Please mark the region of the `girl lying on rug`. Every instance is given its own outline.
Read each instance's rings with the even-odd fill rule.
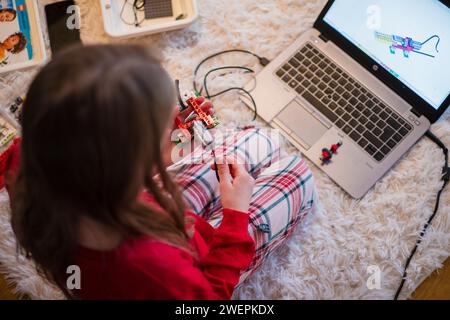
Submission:
[[[10,150],[7,187],[11,197],[13,229],[24,252],[36,262],[39,271],[59,286],[69,298],[94,299],[230,299],[236,286],[258,268],[268,254],[281,244],[312,209],[315,198],[313,177],[305,162],[294,156],[280,158],[279,146],[260,130],[243,130],[233,135],[217,154],[227,155],[234,153],[237,163],[218,164],[219,183],[211,166],[211,157],[196,150],[198,156],[207,162],[181,161],[171,165],[165,156],[170,145],[169,136],[177,112],[173,82],[157,60],[144,47],[103,45],[73,48],[54,58],[35,78],[29,90],[22,114],[23,136]],[[79,266],[81,271],[81,288],[68,286],[68,268],[71,264]],[[259,155],[247,147],[261,145]],[[203,107],[209,108],[202,98]]]

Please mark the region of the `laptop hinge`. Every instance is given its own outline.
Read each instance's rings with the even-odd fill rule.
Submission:
[[[328,38],[326,38],[323,34],[323,33],[319,35],[319,38],[325,42],[328,42]]]
[[[418,111],[416,109],[412,108],[410,111],[419,118],[423,115]]]

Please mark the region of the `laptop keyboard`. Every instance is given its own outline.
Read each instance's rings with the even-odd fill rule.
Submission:
[[[307,43],[304,47],[295,54],[292,58],[276,71],[277,76],[317,109],[327,118],[377,161],[382,161],[402,140],[412,130],[412,126],[392,109],[384,104],[367,89],[360,84],[357,80],[335,64],[311,44]]]

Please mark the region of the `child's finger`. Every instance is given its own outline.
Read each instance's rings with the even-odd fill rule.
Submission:
[[[217,164],[218,173],[220,178],[220,184],[226,185],[227,186],[231,186],[230,173],[229,167],[228,164]]]
[[[205,102],[201,104],[201,109],[205,112],[209,112],[213,107],[212,103],[209,101],[205,101]]]
[[[205,102],[206,98],[202,96],[201,96],[199,97],[198,97],[195,99],[196,103],[200,105],[204,102]]]
[[[248,173],[243,165],[239,164],[231,164],[229,165],[231,170],[230,171],[231,176],[234,178],[241,175],[245,174],[249,174]]]
[[[180,112],[179,112],[178,116],[184,119],[185,118],[194,110],[190,107],[187,107],[189,108],[183,110]]]

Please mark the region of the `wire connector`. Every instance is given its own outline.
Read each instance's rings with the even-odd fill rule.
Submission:
[[[448,183],[450,180],[450,167],[446,167],[448,168],[444,168],[443,171],[442,180],[446,183]]]
[[[259,63],[264,67],[268,65],[271,61],[268,59],[264,57],[259,57],[261,58],[257,58],[259,59]]]

